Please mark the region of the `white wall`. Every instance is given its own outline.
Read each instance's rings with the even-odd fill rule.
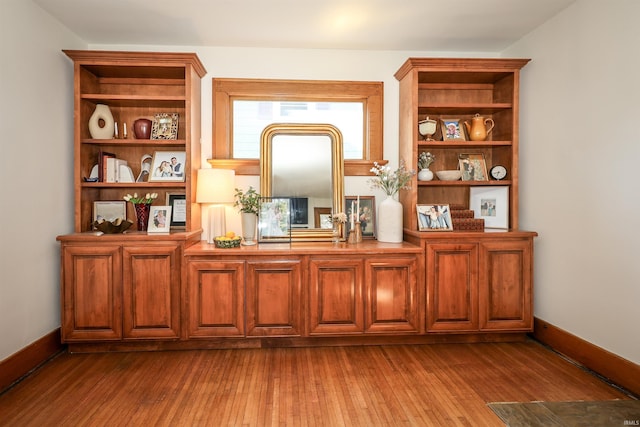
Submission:
[[[0,361],[60,326],[59,292],[59,252],[55,236],[73,231],[72,161],[73,101],[73,65],[61,51],[62,48],[87,48],[85,44],[29,0],[3,0],[0,17],[1,63],[0,88],[0,143],[3,160],[0,170],[0,222],[2,241],[0,252]]]
[[[637,19],[640,14],[640,3],[635,0],[580,0],[511,47],[504,56],[529,57],[533,61],[523,69],[521,97],[521,219],[521,227],[539,232],[535,248],[535,315],[567,331],[633,362],[640,363],[640,230],[638,222],[640,207],[640,181],[636,175],[640,150],[638,139],[640,86],[638,81],[640,28]]]

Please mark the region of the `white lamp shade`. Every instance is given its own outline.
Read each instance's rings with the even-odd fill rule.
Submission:
[[[214,203],[218,204],[227,203],[232,203],[234,200],[235,171],[223,169],[198,169],[197,182],[196,203]]]

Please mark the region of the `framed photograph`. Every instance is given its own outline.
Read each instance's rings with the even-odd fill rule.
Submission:
[[[151,139],[160,140],[177,140],[179,113],[159,113],[154,116],[151,133]]]
[[[345,236],[348,236],[351,226],[351,217],[352,213],[357,212],[356,218],[360,220],[363,239],[375,239],[375,196],[359,196],[359,209],[358,206],[358,196],[345,196],[345,209],[344,211],[347,216],[347,221],[345,224]]]
[[[488,177],[485,159],[483,153],[477,153],[475,154],[459,154],[459,168],[462,172],[462,181],[488,181]]]
[[[105,220],[113,222],[116,218],[126,219],[126,203],[123,199],[123,201],[95,201],[93,204],[93,221],[100,221]]]
[[[172,210],[171,206],[151,206],[150,208],[149,221],[147,229],[148,233],[169,233],[170,229],[170,224],[171,210]]]
[[[186,229],[186,193],[174,193],[168,192],[166,195],[166,205],[171,206],[170,229]]]
[[[418,204],[416,207],[418,219],[418,227],[419,231],[452,231],[453,228],[449,204]]]
[[[294,225],[299,225],[308,226],[308,198],[290,198],[291,202],[291,223]]]
[[[291,242],[291,202],[290,198],[272,198],[266,197],[261,199],[258,220],[258,242]]]
[[[154,153],[149,180],[150,182],[167,181],[176,181],[180,182],[185,180],[184,172],[186,161],[186,152],[182,151],[178,152],[158,151]]]
[[[464,129],[462,126],[461,119],[457,118],[441,118],[441,129],[442,133],[443,141],[466,141],[466,138]]]
[[[331,217],[331,207],[314,207],[314,228],[327,229],[332,229],[333,225]]]
[[[509,229],[509,186],[488,186],[486,187],[470,187],[470,207],[474,212],[475,218],[483,218],[485,223],[485,228]]]

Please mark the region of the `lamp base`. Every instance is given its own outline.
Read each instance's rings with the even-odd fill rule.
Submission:
[[[213,205],[208,208],[209,221],[208,240],[207,238],[208,243],[213,244],[215,237],[222,236],[226,235],[226,225],[225,206],[221,205]]]

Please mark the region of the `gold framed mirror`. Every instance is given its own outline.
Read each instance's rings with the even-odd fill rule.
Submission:
[[[275,123],[266,127],[261,134],[260,173],[260,194],[264,197],[287,197],[292,199],[292,211],[291,231],[292,241],[317,241],[332,240],[332,228],[330,223],[322,223],[316,228],[314,221],[314,213],[317,208],[329,209],[334,213],[343,212],[344,186],[344,171],[343,144],[341,132],[334,126],[329,124],[303,124]],[[340,227],[341,239],[343,239],[344,227]]]

